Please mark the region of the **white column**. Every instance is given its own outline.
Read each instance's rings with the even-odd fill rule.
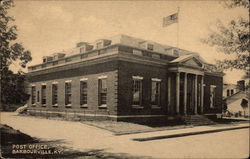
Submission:
[[[195,75],[195,87],[194,96],[195,94],[194,105],[195,105],[194,108],[194,114],[197,114],[197,104],[198,106],[197,101],[198,103],[197,98],[197,87],[198,81],[197,83],[198,79],[197,81],[197,75]]]
[[[201,115],[203,113],[204,99],[204,85],[203,87],[204,82],[204,78],[205,77],[201,76]]]
[[[180,74],[178,71],[176,74],[176,113],[179,114],[179,104],[180,90]]]
[[[184,113],[186,116],[187,112],[187,73],[184,73]]]
[[[171,107],[171,77],[169,73],[168,78],[168,110],[169,114],[171,110],[172,112]]]

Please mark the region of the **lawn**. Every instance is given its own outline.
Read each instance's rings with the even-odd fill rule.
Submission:
[[[166,130],[172,130],[177,129],[190,128],[195,126],[193,125],[185,125],[184,123],[180,123],[174,122],[170,125],[165,123],[157,124],[140,124],[125,122],[120,122],[105,120],[107,121],[80,121],[83,123],[92,126],[107,130],[112,132],[116,135],[122,135],[138,133],[150,132]],[[229,119],[223,118],[221,119],[219,118],[215,120],[213,126],[218,126],[226,124],[231,124],[240,123],[249,122],[249,120],[233,119]]]
[[[153,126],[149,125],[144,125],[133,123],[124,122],[108,121],[82,121],[82,123],[92,126],[93,126],[110,131],[114,133],[116,135],[121,135],[137,133],[149,132],[165,130],[171,130],[176,129],[187,128],[194,127],[191,125],[176,125],[174,126],[158,125]]]

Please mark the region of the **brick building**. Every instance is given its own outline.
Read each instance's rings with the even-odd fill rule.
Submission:
[[[107,39],[100,39],[93,43],[79,42],[75,48],[62,53],[58,53],[43,58],[43,63],[29,67],[28,74],[30,89],[29,113],[48,113],[49,115],[60,114],[73,114],[81,118],[110,119],[119,121],[140,120],[154,120],[178,117],[186,115],[205,114],[220,114],[222,110],[223,73],[219,72],[215,72],[210,69],[212,65],[208,64],[196,53],[153,42],[124,35],[120,35]]]

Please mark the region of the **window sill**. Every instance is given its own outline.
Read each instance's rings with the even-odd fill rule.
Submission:
[[[101,105],[98,107],[101,108],[106,109],[107,107],[107,105],[105,104]]]
[[[157,105],[152,105],[151,108],[154,109],[161,109],[161,107]]]
[[[54,105],[51,106],[53,107],[58,107],[58,104],[54,104]]]
[[[137,105],[132,105],[132,108],[137,109],[143,109],[145,107]]]
[[[66,108],[71,108],[71,104],[67,104],[69,105],[65,105]]]
[[[46,107],[46,104],[42,104],[41,106],[44,107]]]
[[[34,107],[37,105],[35,104],[30,105],[33,107]]]
[[[80,105],[80,108],[88,108],[87,104],[83,104],[85,105]]]

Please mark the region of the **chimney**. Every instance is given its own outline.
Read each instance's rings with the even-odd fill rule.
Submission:
[[[239,80],[241,81],[237,81],[237,86],[240,91],[245,91],[245,80]]]

